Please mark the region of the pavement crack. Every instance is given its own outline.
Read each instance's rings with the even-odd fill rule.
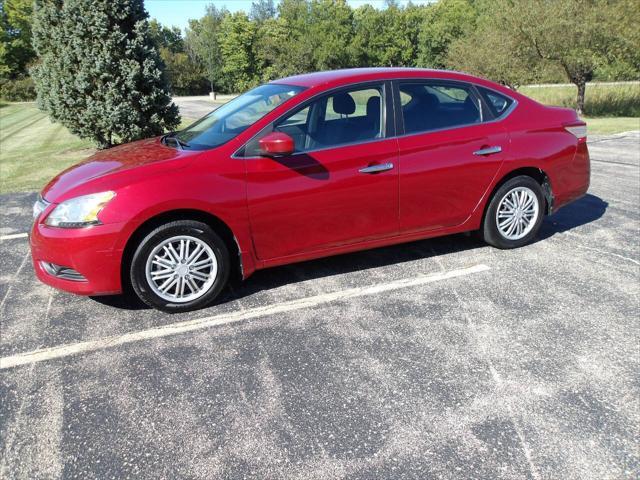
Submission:
[[[16,271],[8,288],[0,304],[0,313],[2,312],[7,299],[9,296],[17,279],[27,260],[30,256],[30,251],[27,251],[23,258],[22,262]]]

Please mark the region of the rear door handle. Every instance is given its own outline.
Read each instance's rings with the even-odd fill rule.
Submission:
[[[359,170],[360,173],[371,174],[377,173],[385,171],[390,170],[394,167],[394,163],[383,163],[381,164],[373,165],[363,168]]]
[[[502,151],[501,146],[493,146],[489,147],[483,148],[472,153],[475,155],[480,156],[484,156],[499,153]]]

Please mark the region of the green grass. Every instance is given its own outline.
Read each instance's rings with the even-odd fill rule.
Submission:
[[[585,93],[585,116],[590,117],[640,117],[640,83],[626,84],[588,84]],[[543,104],[572,108],[576,106],[577,87],[559,85],[555,86],[521,87],[519,92]]]
[[[181,123],[178,128],[178,130],[180,130],[184,129],[194,123],[197,119],[186,118],[182,117],[181,119]]]
[[[616,117],[594,118],[585,117],[584,119],[587,123],[588,135],[606,135],[636,130],[640,130],[640,117]]]
[[[39,190],[59,172],[92,154],[94,150],[91,143],[78,138],[61,125],[50,122],[46,114],[37,109],[34,103],[10,103],[0,108],[0,193]]]

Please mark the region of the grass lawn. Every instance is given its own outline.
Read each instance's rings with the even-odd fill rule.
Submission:
[[[587,123],[587,127],[588,135],[606,135],[636,130],[640,130],[640,117],[616,117],[594,118],[585,117],[584,119]]]
[[[640,82],[612,84],[587,83],[585,95],[585,117],[640,117]],[[577,87],[565,85],[547,85],[543,86],[523,86],[517,91],[543,104],[572,108],[576,106]]]
[[[46,114],[37,109],[34,103],[29,102],[19,103],[8,103],[0,102],[0,193],[40,190],[50,180],[61,171],[91,155],[95,150],[91,142],[83,140],[72,134],[63,126],[50,122]],[[193,119],[184,119],[181,128],[193,123]]]
[[[34,103],[11,103],[0,106],[0,193],[39,190],[60,171],[92,154],[94,150],[90,142],[82,140],[72,134],[63,126],[51,123],[46,114],[37,109]]]
[[[585,96],[585,114],[584,119],[588,125],[588,135],[605,135],[635,130],[640,130],[640,82],[633,83],[609,84],[588,83]],[[571,108],[575,108],[577,90],[575,86],[565,85],[546,85],[542,86],[524,86],[517,91],[543,104]]]
[[[178,129],[182,130],[194,123],[197,119],[193,119],[181,117],[181,123]]]

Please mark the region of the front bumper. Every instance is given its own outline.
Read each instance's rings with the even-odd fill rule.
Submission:
[[[38,278],[44,283],[58,289],[81,295],[98,295],[122,293],[121,274],[122,251],[116,250],[115,246],[125,224],[108,224],[79,229],[68,229],[52,227],[36,222],[32,228],[30,236],[30,245],[34,269]],[[75,270],[85,279],[81,281],[61,278],[52,274],[52,269],[40,262],[46,262]]]

